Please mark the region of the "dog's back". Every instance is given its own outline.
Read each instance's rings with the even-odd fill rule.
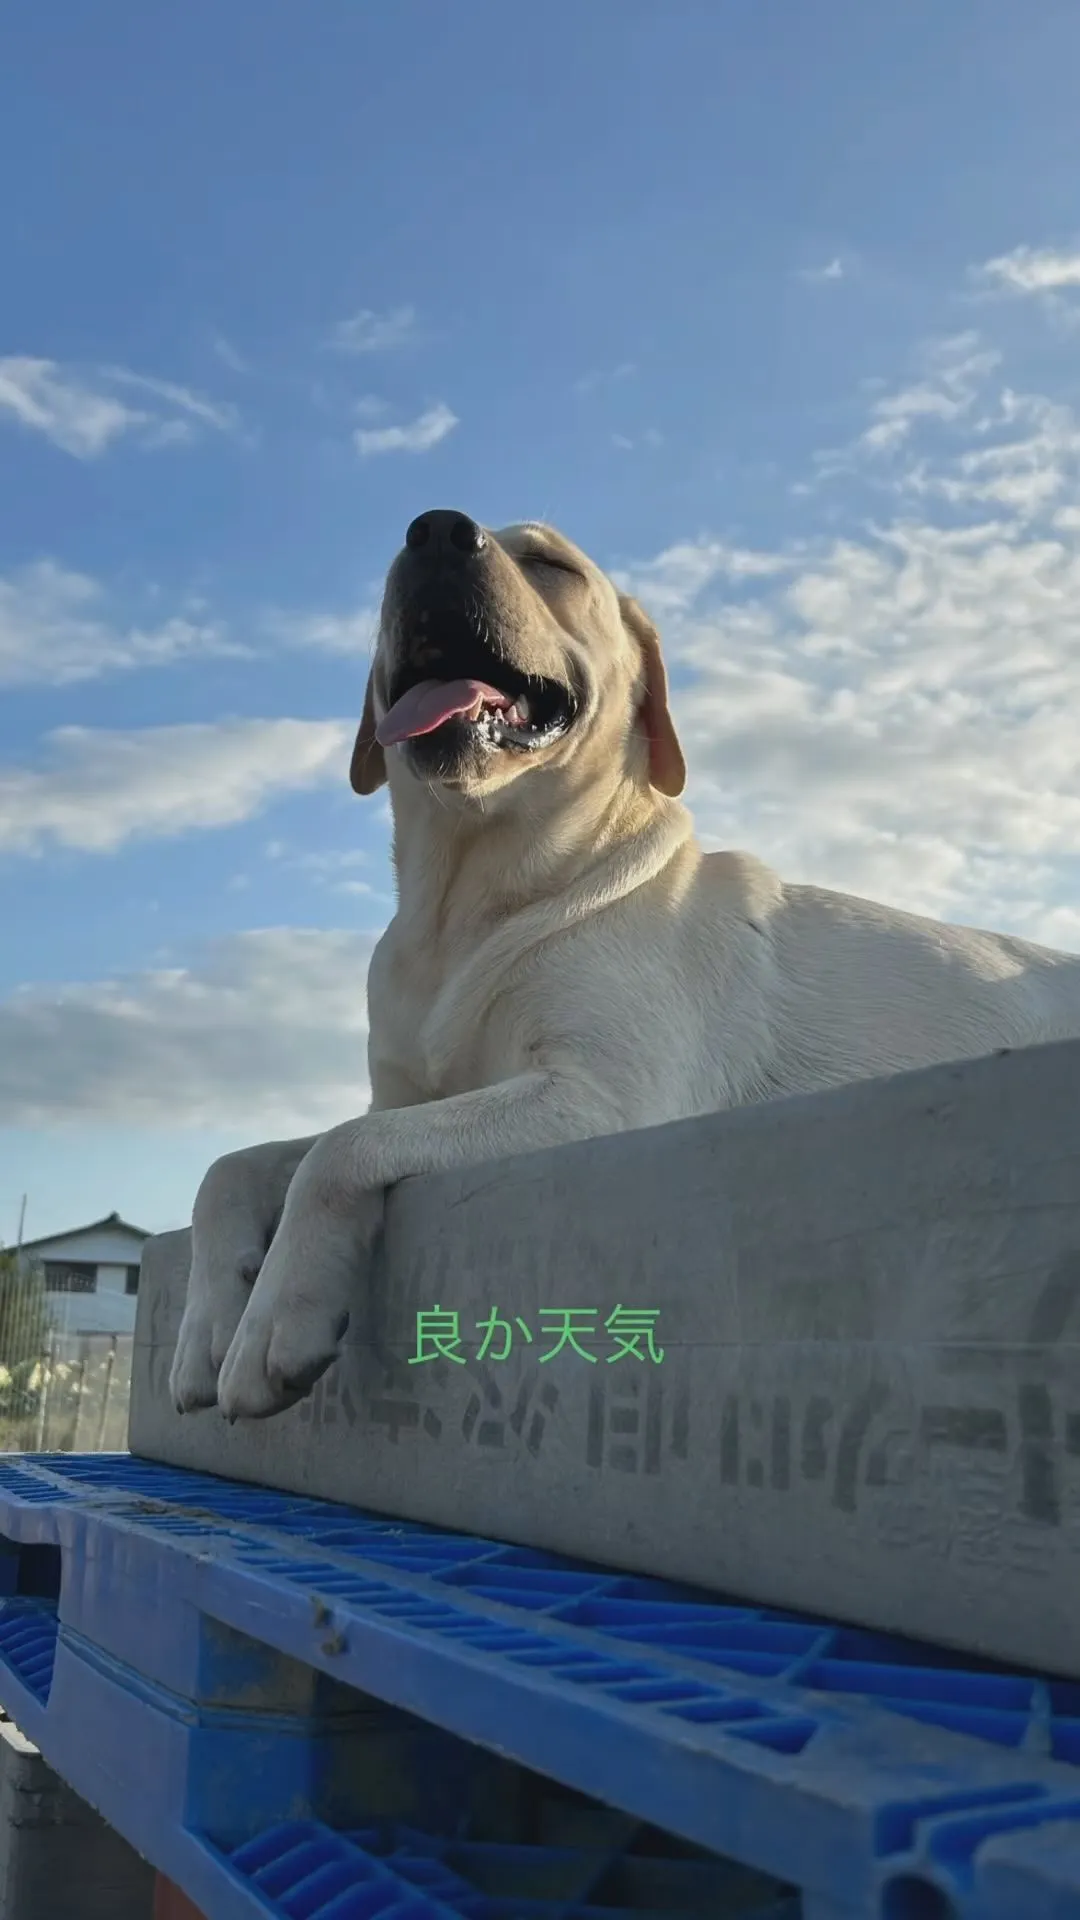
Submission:
[[[1080,1035],[1080,957],[1048,949],[1011,936],[941,923],[858,898],[810,886],[784,886],[767,923],[776,994],[774,1032],[781,1089],[790,1091]]]

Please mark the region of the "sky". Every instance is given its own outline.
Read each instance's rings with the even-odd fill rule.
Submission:
[[[1080,13],[1073,0],[910,0],[900,9],[853,0],[551,0],[541,9],[431,1],[191,0],[169,9],[134,0],[56,0],[4,20],[0,115],[0,1241],[47,1234],[117,1211],[152,1231],[185,1223],[201,1172],[225,1148],[335,1124],[366,1107],[366,959],[393,910],[385,796],[358,801],[346,779],[383,576],[414,514],[452,505],[490,525],[547,517],[639,595],[662,628],[702,842],[750,849],[781,873],[1080,950],[1080,115]]]

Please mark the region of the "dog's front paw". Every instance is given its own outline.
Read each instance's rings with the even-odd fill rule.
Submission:
[[[213,1325],[204,1308],[194,1312],[189,1307],[183,1318],[169,1376],[169,1392],[177,1413],[184,1414],[210,1407],[216,1404],[218,1371],[212,1360]]]
[[[292,1165],[274,1149],[254,1149],[223,1155],[211,1165],[200,1184],[193,1209],[191,1266],[186,1304],[170,1375],[170,1391],[177,1410],[182,1414],[216,1405],[218,1373],[246,1309],[270,1241],[274,1220],[283,1203]],[[266,1162],[268,1152],[276,1155],[268,1174]]]
[[[360,1285],[360,1255],[354,1240],[338,1243],[330,1236],[305,1237],[299,1244],[283,1227],[271,1249],[217,1377],[216,1398],[226,1418],[264,1418],[289,1408],[305,1395],[336,1358],[349,1323],[350,1304]]]
[[[249,1313],[239,1328],[216,1382],[216,1398],[221,1411],[229,1420],[266,1418],[290,1408],[305,1396],[336,1359],[348,1324],[347,1310],[333,1317],[314,1309],[301,1317],[293,1313]]]
[[[182,1414],[216,1406],[219,1372],[250,1299],[256,1269],[241,1260],[232,1271],[218,1271],[212,1279],[202,1279],[195,1263],[170,1374],[170,1393],[177,1411]]]

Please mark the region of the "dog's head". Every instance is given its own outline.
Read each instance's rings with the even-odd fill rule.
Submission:
[[[531,770],[565,768],[584,753],[602,752],[609,769],[621,765],[663,794],[678,795],[686,779],[683,757],[668,708],[666,678],[657,633],[636,602],[621,593],[590,559],[550,526],[524,522],[492,533],[458,512],[432,510],[412,522],[387,578],[377,646],[352,760],[351,781],[357,793],[372,793],[387,779],[387,755],[395,755],[406,775],[483,800]]]

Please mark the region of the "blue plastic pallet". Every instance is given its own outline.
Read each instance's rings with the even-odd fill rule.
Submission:
[[[799,1920],[798,1899],[748,1892],[738,1869],[726,1864],[629,1854],[621,1845],[603,1850],[468,1842],[396,1827],[337,1834],[314,1822],[293,1822],[276,1829],[237,1849],[228,1861],[233,1874],[276,1902],[276,1910],[293,1915],[392,1915],[401,1920],[547,1920],[703,1920]]]
[[[804,1920],[1080,1920],[1080,1687],[957,1661],[935,1650],[786,1613],[720,1603],[689,1588],[614,1574],[512,1547],[114,1456],[51,1456],[0,1463],[0,1678],[0,1700],[58,1771],[209,1914],[424,1920],[439,1913],[586,1915],[593,1893],[584,1885],[538,1907],[513,1889],[502,1906],[457,1906],[400,1870],[428,1831],[426,1861],[471,1883],[436,1847],[469,1828],[486,1786],[448,1736],[503,1756],[801,1891]],[[373,1793],[387,1780],[423,1785],[429,1800],[381,1852],[370,1839]],[[308,1846],[298,1881],[279,1863]],[[634,1885],[624,1910],[649,1912]],[[374,1701],[403,1711],[380,1723]]]

